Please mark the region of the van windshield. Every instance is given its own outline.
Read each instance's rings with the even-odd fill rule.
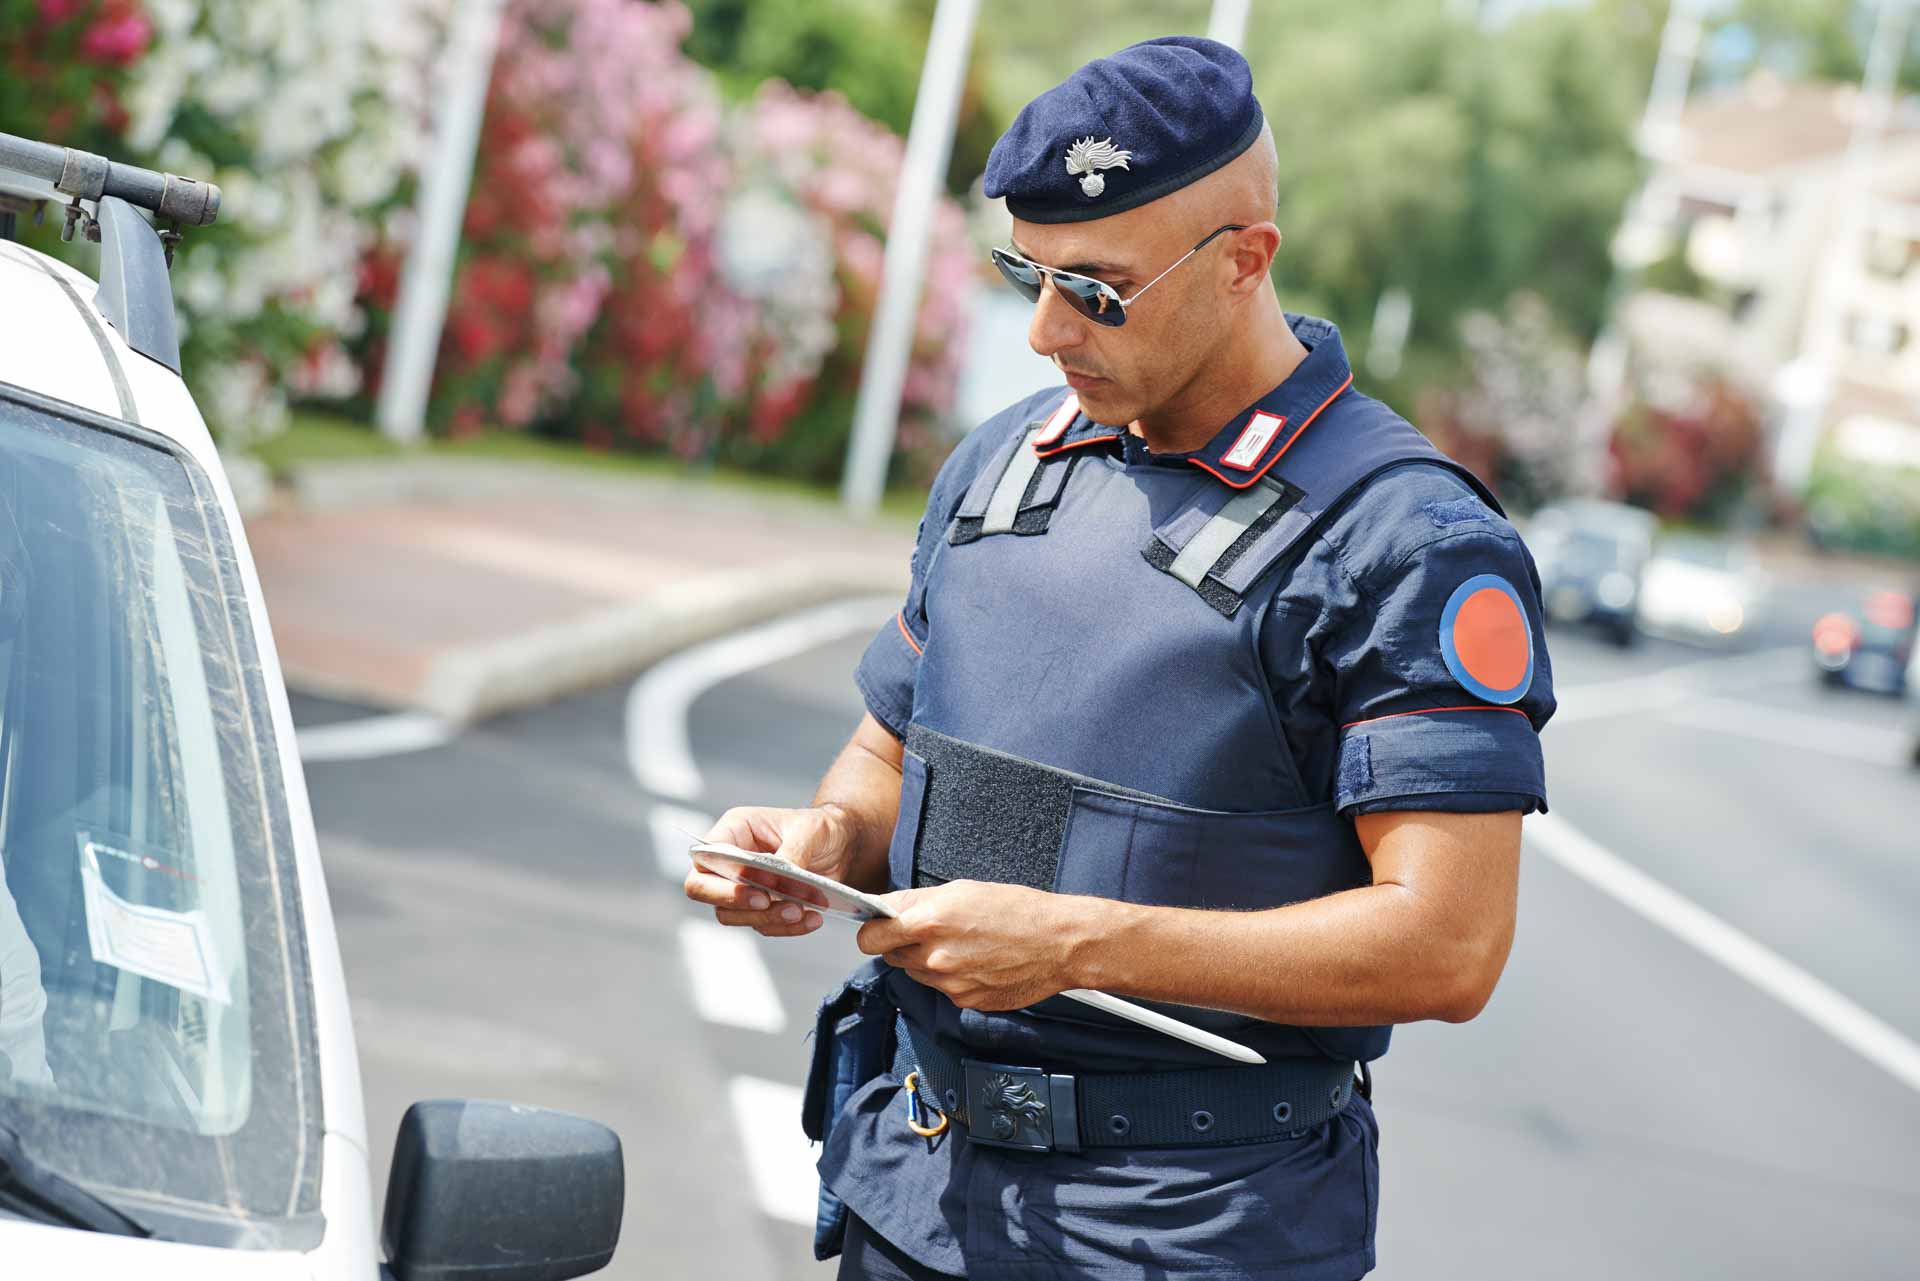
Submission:
[[[161,1235],[235,1247],[289,1248],[317,1235],[321,1120],[306,966],[286,804],[245,597],[226,530],[206,478],[190,460],[127,429],[0,384],[0,946],[0,1119],[35,1157],[121,1205]]]

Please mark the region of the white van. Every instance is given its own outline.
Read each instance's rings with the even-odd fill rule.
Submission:
[[[417,1103],[400,1125],[380,1244],[375,1241],[362,1093],[342,968],[288,705],[253,564],[212,439],[182,379],[164,243],[141,209],[190,231],[218,214],[217,188],[0,133],[0,1276],[20,1277],[556,1279],[591,1273],[609,1262],[618,1236],[624,1179],[619,1138],[598,1123],[536,1108],[473,1100]],[[13,240],[23,218],[66,215],[68,230],[100,244],[99,282]]]

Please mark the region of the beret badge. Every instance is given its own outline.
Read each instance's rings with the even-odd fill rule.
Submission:
[[[1100,170],[1115,168],[1130,170],[1130,151],[1114,148],[1111,137],[1097,142],[1089,135],[1072,143],[1067,152],[1065,164],[1068,175],[1080,178],[1081,191],[1089,198],[1099,197],[1105,189],[1105,182]]]

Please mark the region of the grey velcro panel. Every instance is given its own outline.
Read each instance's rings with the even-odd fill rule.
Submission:
[[[982,534],[1011,533],[1031,482],[1042,461],[1030,445],[1037,432],[1036,428],[1027,432],[1022,438],[996,484],[983,517]]]
[[[927,763],[927,782],[912,883],[917,887],[964,879],[991,880],[1051,891],[1055,881],[1059,854],[1076,786],[1148,801],[1165,799],[967,743],[916,724],[908,726],[905,746]]]
[[[1025,435],[1002,442],[972,481],[966,494],[956,513],[956,517],[978,519],[984,515],[996,490],[1000,479],[1014,452],[1024,447]]]
[[[1181,549],[1168,568],[1169,573],[1196,590],[1215,564],[1267,511],[1286,497],[1286,488],[1263,479],[1253,486],[1234,495]]]

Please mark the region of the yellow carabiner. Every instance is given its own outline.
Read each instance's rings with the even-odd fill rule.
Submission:
[[[925,1138],[937,1137],[945,1132],[949,1125],[949,1118],[937,1109],[932,1109],[941,1116],[938,1126],[929,1128],[922,1125],[916,1120],[915,1112],[919,1103],[916,1088],[918,1074],[917,1071],[908,1073],[903,1085],[909,1096],[909,1108],[907,1124],[914,1133]]]

